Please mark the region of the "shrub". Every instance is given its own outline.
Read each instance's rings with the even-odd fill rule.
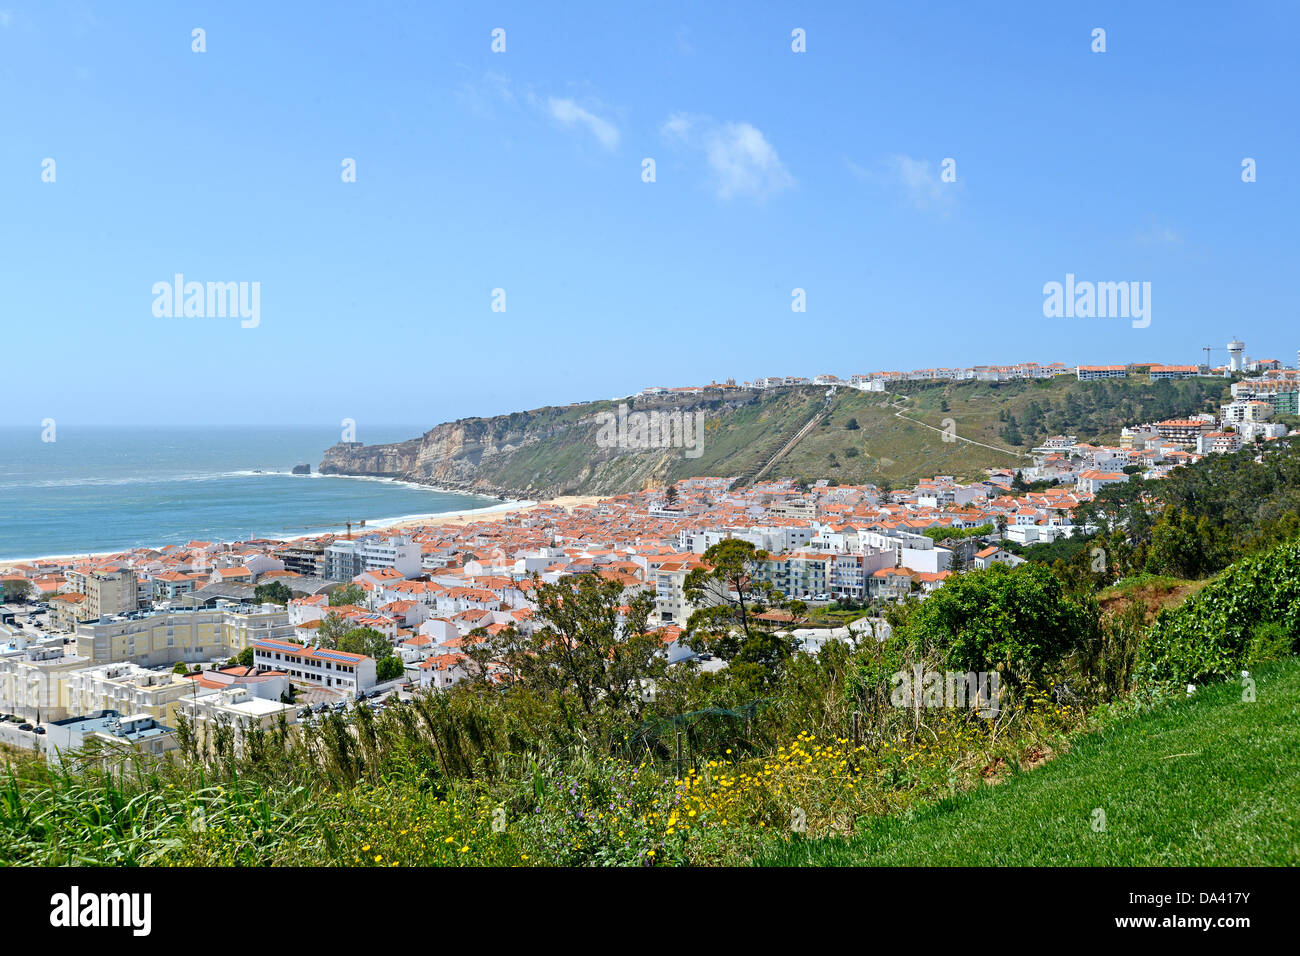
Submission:
[[[1281,647],[1294,651],[1300,638],[1300,542],[1294,542],[1234,563],[1217,579],[1176,609],[1162,609],[1150,631],[1142,673],[1152,679],[1198,684],[1222,680],[1234,675],[1256,653],[1276,654]]]
[[[900,620],[899,634],[914,647],[934,646],[940,650],[947,664],[959,670],[978,671],[996,669],[1002,672],[1002,681],[1013,687],[1031,684],[1045,686],[1046,672],[1068,654],[1095,637],[1100,617],[1096,602],[1077,601],[1066,594],[1061,579],[1041,564],[1027,563],[1010,570],[1004,564],[956,576]]]

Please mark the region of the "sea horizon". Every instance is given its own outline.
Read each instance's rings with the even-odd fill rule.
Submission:
[[[160,548],[193,540],[235,541],[256,538],[283,540],[343,531],[348,520],[372,530],[405,521],[459,512],[498,510],[507,504],[492,496],[469,494],[408,481],[372,476],[322,475],[317,471],[324,451],[338,441],[338,429],[318,426],[140,426],[82,425],[61,427],[46,442],[39,426],[0,426],[0,561],[17,562],[73,555],[106,555],[136,548]],[[419,426],[383,425],[359,430],[358,437],[371,443],[407,440],[424,432]],[[311,475],[292,475],[293,466],[310,464]]]

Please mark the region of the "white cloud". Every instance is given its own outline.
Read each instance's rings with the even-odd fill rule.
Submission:
[[[702,153],[711,172],[719,198],[728,199],[743,196],[762,199],[792,186],[795,181],[780,159],[775,149],[759,129],[747,122],[718,122],[710,118],[675,112],[662,124],[661,131],[667,138]]]
[[[694,123],[693,119],[686,113],[675,113],[670,115],[661,128],[664,135],[683,142],[688,138]]]
[[[929,160],[913,158],[902,154],[892,154],[879,161],[876,171],[865,167],[846,158],[845,163],[853,174],[864,181],[875,183],[900,195],[918,209],[940,208],[945,210],[953,203],[958,183],[943,183],[938,165]]]
[[[587,128],[606,149],[611,150],[617,148],[620,140],[620,132],[613,124],[576,104],[573,100],[549,97],[546,102],[546,110],[551,117],[566,127],[582,126]]]
[[[1183,236],[1171,227],[1153,221],[1147,229],[1138,232],[1135,237],[1138,242],[1145,244],[1175,244],[1183,242]]]
[[[530,84],[513,82],[508,76],[489,71],[474,79],[462,81],[454,92],[464,107],[484,117],[492,117],[500,108],[517,114],[521,110],[534,111],[548,117],[563,127],[573,129],[587,129],[603,147],[611,151],[617,148],[621,140],[621,133],[614,124],[568,98],[550,96],[543,98],[536,93]]]
[[[509,77],[488,70],[481,78],[463,80],[455,90],[455,94],[463,106],[480,116],[492,116],[496,107],[500,105],[515,106],[516,98]]]
[[[945,189],[948,185],[941,181],[938,169],[928,160],[915,159],[901,154],[896,154],[886,158],[884,164],[896,185],[900,186],[912,203],[920,207],[925,207],[943,202],[951,194]]]

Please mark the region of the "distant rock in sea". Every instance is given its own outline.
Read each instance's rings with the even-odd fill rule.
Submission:
[[[311,474],[311,464],[298,464],[292,468],[292,474],[297,475],[307,475]]]

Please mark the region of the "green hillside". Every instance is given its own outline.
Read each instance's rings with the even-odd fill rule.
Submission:
[[[1124,425],[1214,409],[1228,395],[1225,380],[1209,378],[1152,383],[1139,376],[1124,380],[1081,382],[1065,374],[1048,380],[1001,383],[955,382],[898,383],[887,394],[842,387],[804,386],[767,390],[710,388],[697,395],[671,395],[586,403],[445,423],[408,442],[374,446],[339,445],[327,451],[320,470],[325,473],[385,475],[470,490],[537,498],[561,494],[611,494],[645,489],[695,475],[737,476],[747,483],[820,412],[823,418],[765,476],[900,485],[939,473],[966,479],[981,477],[985,469],[1027,463],[1026,452],[1051,433],[1069,433],[1085,440],[1117,440]],[[624,403],[635,413],[704,414],[704,435],[698,456],[688,457],[681,448],[628,448],[599,441],[599,415],[615,412]]]
[[[945,800],[925,810],[871,820],[855,837],[783,842],[774,846],[760,863],[783,866],[1220,866],[1300,865],[1300,661],[1293,659],[1259,668],[1255,702],[1243,702],[1243,685],[1232,682],[1199,689],[1192,698],[1075,739],[1070,752],[1028,772],[1018,772],[1004,782]]]
[[[983,477],[983,469],[1027,464],[1027,451],[1051,433],[1075,434],[1080,440],[1117,442],[1125,425],[1216,410],[1230,396],[1223,378],[1151,383],[1143,378],[1079,383],[1072,375],[1045,380],[1003,383],[967,382],[901,383],[885,394],[838,388],[828,404],[829,416],[769,473],[772,477],[831,478],[847,485],[868,482],[899,485],[941,473],[968,479]],[[710,432],[702,459],[674,463],[672,478],[695,474],[738,474],[781,446],[773,434],[788,438],[822,406],[826,388],[785,389],[783,401],[731,412]],[[945,428],[954,440],[944,441]]]

